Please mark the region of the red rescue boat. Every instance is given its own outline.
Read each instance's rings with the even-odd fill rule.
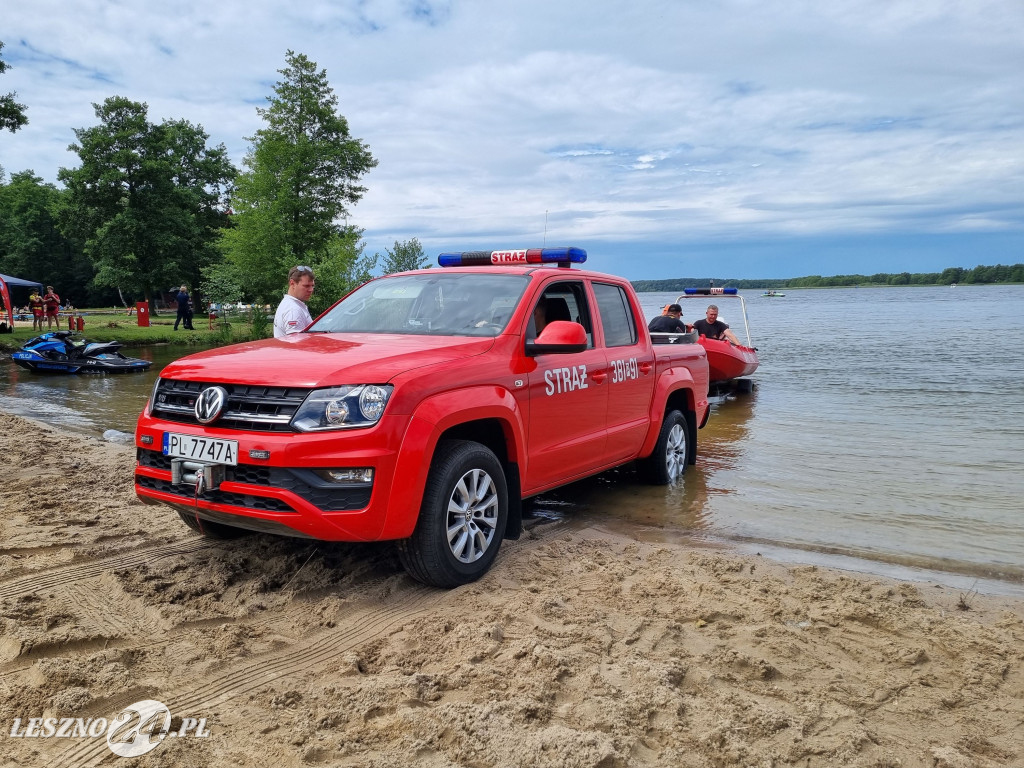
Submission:
[[[757,369],[759,362],[756,349],[751,342],[744,300],[735,288],[726,288],[710,287],[708,288],[687,288],[676,302],[681,304],[683,300],[712,296],[716,298],[738,299],[743,318],[746,346],[733,344],[727,340],[710,339],[701,335],[698,342],[705,348],[709,367],[710,383],[719,383],[731,381],[751,374]]]

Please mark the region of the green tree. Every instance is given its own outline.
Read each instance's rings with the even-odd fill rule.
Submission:
[[[316,317],[340,298],[372,278],[378,258],[377,254],[371,257],[363,255],[362,230],[355,228],[347,228],[333,237],[328,245],[326,257],[312,264],[316,278],[316,289],[309,302],[309,308],[312,316]]]
[[[397,272],[417,270],[429,267],[430,263],[420,242],[415,237],[403,242],[395,241],[393,249],[386,249],[382,267],[384,274],[392,274]]]
[[[202,268],[221,258],[215,244],[220,229],[228,224],[225,193],[236,172],[223,145],[207,148],[208,137],[202,128],[181,120],[152,125],[147,118],[148,105],[115,96],[94,107],[100,125],[74,130],[79,143],[69,147],[81,157],[82,165],[76,169],[61,168],[57,174],[67,191],[59,217],[65,235],[81,237],[96,270],[95,283],[132,292],[149,300],[155,287],[162,291],[183,283],[197,285]]]
[[[351,137],[347,120],[337,112],[338,100],[328,82],[326,73],[305,56],[289,50],[272,97],[268,97],[269,107],[256,110],[266,125],[253,135],[244,163],[247,170],[238,177],[231,199],[234,226],[223,233],[221,244],[226,256],[246,278],[245,292],[258,301],[273,299],[287,270],[299,263],[312,266],[330,261],[339,236],[344,236],[349,206],[359,201],[366,190],[357,181],[377,163],[361,140]]]
[[[202,279],[199,287],[202,294],[207,302],[222,304],[240,302],[245,294],[242,287],[244,280],[244,276],[240,274],[237,268],[224,260],[202,269]]]
[[[30,170],[13,175],[9,184],[0,184],[0,272],[35,280],[55,286],[62,299],[82,307],[97,298],[89,289],[93,276],[93,271],[79,244],[63,236],[57,226],[56,213],[59,208],[62,194],[54,185],[45,183]]]
[[[16,102],[16,91],[0,96],[0,129],[5,129],[14,132],[28,123],[25,113],[25,105]],[[9,67],[0,57],[0,74],[4,73]],[[0,40],[0,53],[5,44]]]

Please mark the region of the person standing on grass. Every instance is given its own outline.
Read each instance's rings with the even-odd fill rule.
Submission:
[[[44,313],[44,305],[43,300],[36,290],[33,290],[29,298],[29,303],[28,307],[33,319],[33,332],[37,331],[42,332]]]
[[[187,286],[182,285],[176,297],[177,305],[177,313],[174,328],[175,332],[178,328],[180,322],[186,330],[194,330],[192,322],[193,313],[191,307],[191,300],[187,290]]]
[[[274,320],[274,338],[284,338],[290,334],[302,331],[312,323],[312,318],[306,303],[313,294],[315,283],[313,270],[307,266],[295,266],[288,273],[288,289],[277,309]]]
[[[60,298],[55,292],[53,286],[46,286],[46,292],[42,298],[44,306],[48,330],[52,329],[55,325],[59,331],[59,321],[58,317],[60,304]]]

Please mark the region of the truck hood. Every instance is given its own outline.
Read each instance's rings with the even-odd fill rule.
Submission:
[[[315,334],[297,333],[282,339],[270,339],[214,349],[184,357],[166,366],[160,377],[195,381],[316,388],[346,384],[370,383],[383,384],[400,374],[424,366],[455,361],[482,354],[493,346],[494,338],[478,338],[383,334]]]

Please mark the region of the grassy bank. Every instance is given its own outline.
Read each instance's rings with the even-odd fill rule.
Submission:
[[[271,332],[269,324],[265,327],[265,334],[261,334],[259,329],[254,329],[246,315],[215,320],[212,324],[204,317],[194,319],[194,330],[185,330],[180,324],[178,330],[174,331],[174,314],[151,317],[149,327],[139,327],[136,316],[120,312],[83,310],[84,329],[77,335],[92,341],[119,341],[127,347],[136,347],[163,344],[187,346],[209,346],[224,345],[263,337]],[[31,320],[15,321],[14,332],[0,335],[0,349],[13,352],[40,332],[33,330]],[[68,330],[67,319],[62,316],[60,327],[52,330]]]

